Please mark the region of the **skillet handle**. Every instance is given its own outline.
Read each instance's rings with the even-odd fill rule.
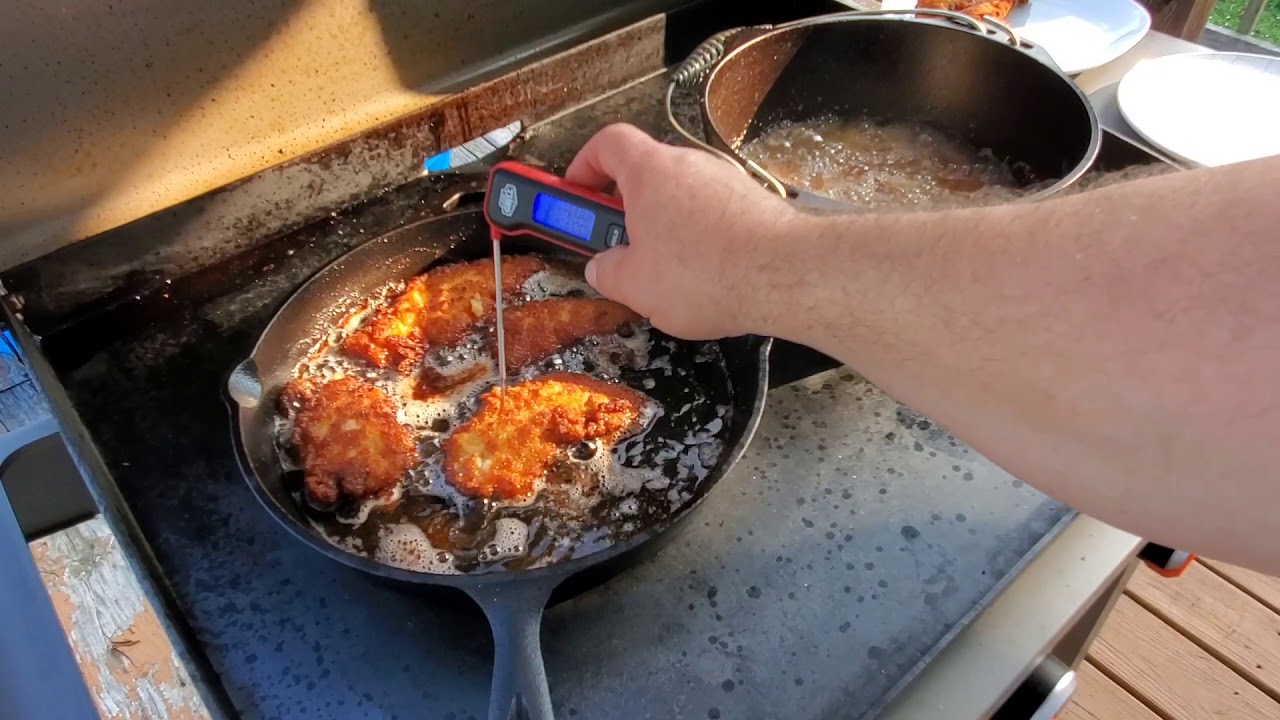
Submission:
[[[490,623],[494,640],[494,663],[488,720],[554,720],[550,691],[543,660],[540,637],[542,615],[550,595],[558,583],[559,579],[540,579],[500,583],[489,583],[467,591],[482,608]]]

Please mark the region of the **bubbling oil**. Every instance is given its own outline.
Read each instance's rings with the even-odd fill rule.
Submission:
[[[739,151],[787,184],[849,204],[861,211],[886,211],[904,209],[937,209],[1008,202],[1026,194],[1007,165],[994,157],[989,150],[980,151],[933,128],[915,123],[877,123],[869,120],[827,117],[803,122],[790,122],[776,125],[743,146]]]
[[[287,412],[277,420],[277,441],[283,466],[291,472],[294,494],[313,528],[335,546],[393,567],[426,573],[469,573],[536,568],[587,555],[625,539],[683,507],[716,466],[725,450],[724,434],[731,421],[732,393],[723,359],[716,343],[691,343],[670,339],[643,323],[613,335],[594,337],[524,368],[508,382],[523,382],[554,371],[580,373],[629,385],[651,400],[642,411],[639,431],[611,447],[592,442],[564,449],[530,501],[505,503],[469,498],[452,487],[443,472],[441,442],[478,410],[481,396],[499,381],[487,331],[478,331],[457,346],[431,351],[421,362],[443,376],[465,373],[473,378],[439,397],[416,399],[413,392],[417,369],[411,373],[375,369],[340,353],[341,341],[361,320],[347,318],[317,342],[295,373],[326,381],[349,376],[363,379],[386,392],[396,405],[398,421],[415,434],[420,460],[405,482],[386,493],[359,501],[345,501],[332,511],[309,506],[302,491],[299,470],[291,458],[292,416]],[[527,280],[513,304],[567,296],[596,296],[575,265],[555,264]],[[380,291],[372,307],[394,297],[403,282]]]

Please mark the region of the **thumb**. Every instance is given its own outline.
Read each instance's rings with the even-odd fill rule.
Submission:
[[[587,264],[585,270],[585,278],[592,287],[607,298],[626,304],[623,294],[622,279],[625,275],[624,269],[631,247],[623,246],[610,249],[593,257]]]

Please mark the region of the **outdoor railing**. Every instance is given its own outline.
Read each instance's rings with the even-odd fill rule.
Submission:
[[[1247,35],[1252,35],[1264,10],[1268,0],[1249,0],[1244,9],[1237,30],[1240,34]]]

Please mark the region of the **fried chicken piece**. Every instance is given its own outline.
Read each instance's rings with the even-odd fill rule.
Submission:
[[[475,326],[492,321],[495,313],[495,288],[492,258],[443,266],[411,279],[403,292],[388,304],[380,307],[343,341],[342,348],[346,354],[363,360],[379,368],[393,367],[405,371],[431,347],[448,346],[461,341]],[[546,268],[545,262],[533,256],[511,256],[503,259],[503,298],[515,298],[524,283],[534,274]]]
[[[917,0],[916,7],[920,9],[928,9],[943,10],[955,12],[959,12],[959,8],[968,2],[968,0]]]
[[[1005,20],[1013,8],[1026,4],[1027,0],[918,0],[917,7],[922,8],[946,10],[961,13],[977,19],[984,17],[990,17],[997,20]]]
[[[509,387],[504,395],[496,388],[484,393],[480,410],[443,442],[445,476],[456,489],[471,497],[501,500],[520,500],[532,496],[537,484],[555,463],[563,447],[586,440],[597,440],[609,445],[638,430],[643,411],[650,402],[646,396],[627,387],[576,374],[555,373]]]
[[[978,19],[988,17],[998,20],[1005,20],[1014,7],[1021,5],[1025,0],[990,0],[982,2],[973,2],[960,11]]]
[[[616,333],[623,327],[641,320],[639,315],[621,304],[602,298],[560,298],[522,304],[504,311],[504,327],[506,346],[506,365],[509,373],[514,373],[527,365],[580,342],[589,337]]]
[[[640,316],[624,306],[610,300],[594,298],[558,298],[519,305],[505,309],[506,356],[508,372],[515,373],[525,366],[590,337],[618,332],[627,325],[642,320]],[[481,379],[492,369],[482,361],[448,374],[429,366],[422,366],[415,380],[414,397],[419,400],[427,400],[444,395],[463,385]],[[490,355],[496,355],[496,338],[491,335]]]
[[[303,467],[305,491],[311,502],[320,507],[331,507],[343,496],[362,498],[378,493],[397,484],[418,460],[415,443],[410,432],[397,421],[396,408],[388,396],[376,387],[354,378],[344,378],[319,384],[303,381],[291,383],[282,394],[285,401],[298,403],[293,440]]]

